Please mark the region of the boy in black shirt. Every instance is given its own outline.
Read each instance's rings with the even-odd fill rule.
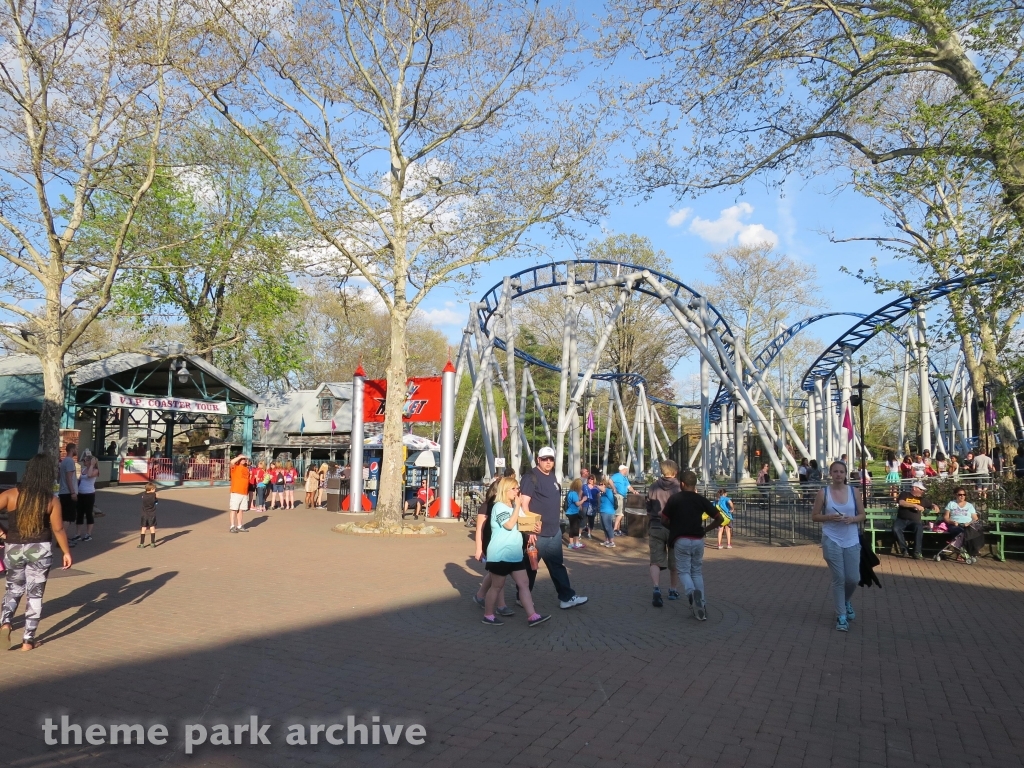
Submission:
[[[893,524],[893,532],[902,555],[910,556],[904,534],[906,528],[910,528],[915,538],[915,549],[913,555],[914,559],[922,559],[923,532],[922,513],[924,509],[931,509],[939,513],[939,507],[928,497],[924,495],[925,486],[923,482],[918,481],[912,484],[911,490],[900,493],[897,502],[898,507],[897,518]]]
[[[680,478],[682,490],[669,498],[661,512],[661,517],[669,529],[669,541],[674,548],[677,570],[695,617],[701,621],[706,620],[706,596],[702,571],[704,548],[704,538],[707,532],[718,527],[725,521],[721,511],[707,499],[696,492],[697,477],[693,471],[685,471]],[[705,513],[711,519],[711,523],[705,530],[702,517]]]

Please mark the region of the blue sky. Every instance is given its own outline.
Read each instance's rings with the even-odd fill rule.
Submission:
[[[751,185],[741,197],[732,189],[705,195],[695,200],[676,201],[669,192],[660,192],[649,200],[628,200],[614,207],[601,225],[606,233],[636,233],[649,237],[656,248],[663,250],[670,260],[675,275],[687,283],[712,280],[704,268],[704,254],[738,243],[743,238],[777,238],[777,250],[816,268],[823,301],[829,311],[870,312],[895,296],[879,295],[857,279],[841,272],[839,268],[871,270],[871,257],[878,257],[891,278],[908,276],[907,264],[891,261],[891,256],[870,242],[832,243],[826,233],[833,230],[841,237],[875,235],[884,231],[880,206],[850,190],[833,194],[836,178],[805,179],[791,177],[780,190]],[[438,288],[421,305],[431,321],[457,345],[468,316],[468,299],[450,288]],[[475,302],[504,276],[537,263],[531,259],[512,259],[485,265],[471,295]],[[830,342],[851,324],[849,318],[823,321],[814,326],[814,335]],[[554,261],[572,258],[575,252],[568,244],[549,242],[547,247]],[[684,365],[676,374],[680,378],[691,372]],[[592,237],[602,237],[602,229],[594,227]]]
[[[894,297],[879,295],[857,279],[841,272],[839,268],[872,270],[871,257],[877,257],[891,279],[910,277],[907,264],[892,261],[891,256],[870,242],[832,243],[826,233],[833,230],[837,237],[864,237],[884,233],[881,206],[852,191],[834,192],[847,177],[841,174],[806,179],[798,176],[788,177],[780,188],[753,181],[743,189],[723,189],[692,200],[677,201],[670,191],[657,192],[649,200],[628,199],[613,207],[600,225],[587,232],[591,239],[610,233],[634,233],[646,236],[669,257],[675,275],[686,283],[712,280],[705,270],[703,257],[707,253],[750,240],[773,239],[779,252],[816,267],[824,305],[831,311],[870,312]],[[468,316],[468,296],[443,286],[430,294],[421,306],[427,317],[457,345]],[[591,65],[575,82],[560,89],[564,95],[586,97],[591,78],[615,78],[633,82],[652,72],[650,65],[623,56],[608,66]],[[515,259],[485,265],[470,294],[475,302],[505,275],[533,265],[537,260]],[[821,321],[813,329],[814,335],[829,342],[840,335],[852,322],[842,319]],[[550,260],[565,260],[576,256],[570,244],[545,241]],[[581,15],[594,13],[592,24],[599,20],[600,6],[576,3]],[[676,372],[677,379],[690,374],[685,360]]]

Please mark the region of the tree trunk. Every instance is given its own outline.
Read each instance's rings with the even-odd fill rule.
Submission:
[[[987,84],[983,75],[969,56],[956,29],[952,27],[947,12],[938,10],[931,2],[914,3],[913,11],[921,21],[930,43],[939,54],[935,62],[946,70],[961,92],[970,102],[978,117],[996,177],[1003,190],[1003,202],[1014,214],[1018,222],[1024,223],[1024,147],[1021,142],[1020,127],[1016,111],[1005,96]]]
[[[380,524],[400,524],[404,491],[403,474],[404,467],[402,438],[403,432],[403,422],[402,418],[405,401],[408,356],[407,339],[408,312],[395,306],[390,314],[390,362],[386,372],[387,394],[383,435],[383,454],[378,501],[374,521]]]
[[[45,344],[38,352],[42,368],[44,388],[44,398],[40,415],[39,430],[39,452],[48,454],[56,463],[60,453],[60,431],[65,405],[65,368],[63,354],[58,345]]]

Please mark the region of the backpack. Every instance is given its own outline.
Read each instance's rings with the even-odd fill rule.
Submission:
[[[279,470],[276,475],[275,484],[284,484],[285,480],[284,479],[284,473]]]

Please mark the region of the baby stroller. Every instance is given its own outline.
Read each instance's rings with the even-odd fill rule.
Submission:
[[[934,561],[941,561],[945,555],[947,559],[968,564],[977,562],[979,552],[984,540],[984,534],[982,525],[980,521],[976,521],[963,526],[953,538],[948,540],[945,546],[934,557]]]

